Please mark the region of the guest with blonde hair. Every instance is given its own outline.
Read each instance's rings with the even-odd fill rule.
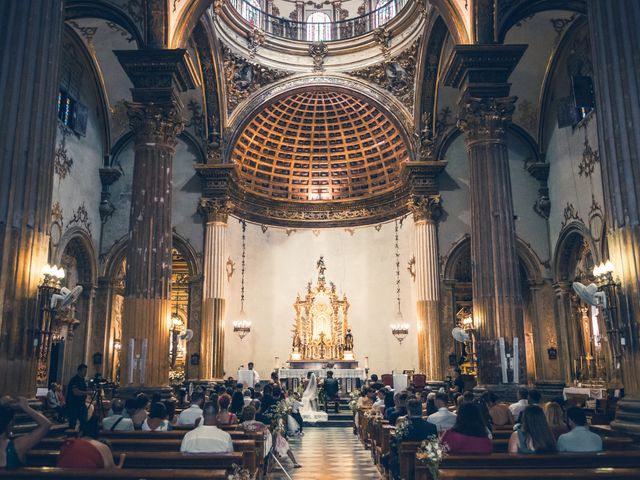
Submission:
[[[557,440],[559,436],[569,431],[564,418],[564,413],[561,406],[555,402],[548,402],[544,407],[544,412],[548,425],[556,440]]]

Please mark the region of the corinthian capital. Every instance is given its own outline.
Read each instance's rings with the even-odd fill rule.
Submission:
[[[177,136],[181,133],[184,128],[184,122],[181,115],[181,105],[177,102],[169,102],[157,104],[147,103],[127,102],[127,111],[130,125],[136,138],[137,142],[156,144],[162,146],[175,147],[177,140]]]
[[[414,216],[414,221],[419,222],[417,221],[438,222],[442,215],[441,199],[440,195],[433,195],[431,196],[415,196],[410,200],[409,207]]]
[[[487,98],[478,98],[466,96],[461,101],[459,107],[458,127],[466,134],[467,147],[479,142],[488,142],[493,143],[505,141],[507,127],[511,123],[517,97]]]
[[[232,205],[228,198],[217,198],[213,199],[207,198],[201,198],[198,207],[198,211],[202,217],[203,221],[206,223],[217,222],[222,223],[226,223],[229,215],[232,211]]]

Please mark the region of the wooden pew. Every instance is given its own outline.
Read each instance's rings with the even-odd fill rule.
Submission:
[[[603,450],[622,450],[634,448],[634,443],[632,438],[628,437],[603,437]],[[505,438],[493,439],[493,447],[495,453],[506,453],[508,450],[509,437]]]
[[[549,469],[566,469],[573,470],[607,468],[640,468],[640,452],[630,450],[624,451],[614,450],[594,453],[568,453],[529,455],[524,455],[500,453],[495,453],[491,455],[449,455],[442,462],[440,466],[440,472],[451,470],[457,471],[466,470],[476,471],[481,470],[496,471],[518,469],[530,470]],[[430,478],[427,467],[414,458],[415,480],[426,480]]]
[[[213,454],[186,454],[178,452],[128,452],[124,464],[125,469],[222,469],[233,472],[233,465],[241,466],[255,474],[255,457],[253,451]],[[27,456],[27,465],[42,467],[52,467],[56,465],[58,451],[44,450],[33,450]]]
[[[130,479],[142,479],[146,480],[165,479],[195,480],[204,479],[225,479],[229,476],[226,470],[196,469],[187,470],[167,469],[150,470],[146,469],[76,469],[49,467],[27,467],[23,468],[6,470],[0,468],[0,479],[49,479],[54,480],[67,479],[82,480],[105,479],[111,480]]]
[[[439,476],[439,480],[482,480],[486,479],[531,480],[563,480],[567,479],[582,480],[595,480],[605,478],[619,480],[632,479],[637,480],[640,476],[640,469],[636,468],[581,468],[576,470],[560,469],[538,469],[534,471],[519,469],[479,470],[441,470]]]

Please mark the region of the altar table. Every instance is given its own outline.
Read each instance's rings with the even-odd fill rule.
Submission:
[[[607,390],[600,388],[576,387],[567,387],[563,389],[563,397],[566,401],[568,395],[584,395],[588,397],[586,398],[593,399],[602,400],[607,398]]]
[[[279,369],[278,374],[280,381],[286,383],[286,389],[296,389],[300,384],[302,380],[306,378],[309,372],[313,372],[319,380],[326,378],[326,374],[329,370],[333,372],[333,377],[339,381],[342,393],[349,393],[354,389],[359,387],[359,382],[366,380],[367,376],[364,368],[357,368],[353,369]]]
[[[408,374],[393,373],[393,385],[394,391],[399,392],[405,390],[407,390],[408,386]]]

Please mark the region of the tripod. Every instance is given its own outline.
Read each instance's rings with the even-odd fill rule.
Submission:
[[[96,408],[93,409],[95,413],[97,407],[97,415],[99,416],[100,420],[104,419],[106,415],[105,415],[103,399],[103,391],[102,393],[103,388],[100,383],[96,383],[94,387],[94,391],[90,400],[88,408],[90,408],[95,402]]]
[[[288,480],[293,480],[279,460],[277,456],[274,451],[275,450],[276,442],[275,437],[272,441],[271,447],[267,456],[266,467],[267,471],[267,475],[270,469],[271,460],[275,461],[284,474]],[[277,434],[273,434],[274,438]]]

